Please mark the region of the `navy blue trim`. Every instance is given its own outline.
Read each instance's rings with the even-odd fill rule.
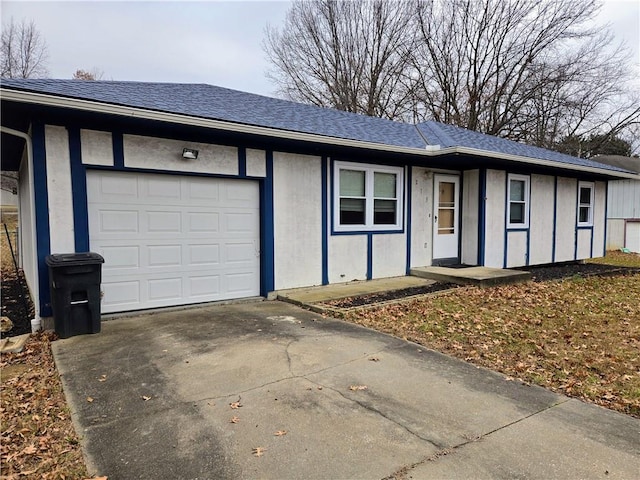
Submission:
[[[82,163],[81,140],[80,128],[74,127],[68,127],[72,197],[74,230],[74,243],[76,252],[86,252],[90,250],[89,241],[89,223],[88,218],[86,170]]]
[[[405,209],[406,215],[406,275],[410,275],[411,263],[411,229],[412,221],[411,217],[412,213],[412,167],[408,165],[406,175],[406,187],[405,185],[406,203]]]
[[[371,280],[373,277],[373,233],[368,233],[367,236],[367,271],[366,276],[367,280]]]
[[[239,178],[250,180],[263,181],[265,177],[260,176],[256,177],[252,176],[240,177],[237,175],[229,174],[207,173],[171,170],[130,167],[119,167],[117,168],[109,166],[97,165],[87,165],[83,166],[87,169],[107,171],[142,173],[174,175],[198,177],[220,178],[237,179],[241,179]]]
[[[593,230],[594,226],[592,225],[582,225],[575,228],[578,230]]]
[[[557,201],[558,181],[558,177],[554,175],[554,196],[553,203],[554,201],[553,215],[553,219],[552,242],[552,263],[555,263],[556,259],[557,227]]]
[[[35,300],[39,302],[40,317],[48,317],[52,315],[48,268],[45,261],[46,257],[50,254],[50,232],[47,178],[45,132],[44,124],[38,123],[33,123],[32,128],[33,166],[33,179],[35,211],[37,263],[39,294],[40,298]]]
[[[273,151],[266,151],[266,176],[260,184],[261,206],[261,278],[261,283],[260,290],[262,296],[265,296],[270,292],[274,290],[275,279],[274,270],[274,213],[273,190]]]
[[[606,256],[607,236],[608,224],[607,226],[608,210],[608,192],[609,182],[605,180],[605,198],[604,221],[604,233],[603,252],[603,256]],[[595,202],[595,194],[594,196],[594,204]],[[595,213],[595,205],[594,207],[594,215]]]
[[[238,147],[238,175],[243,178],[246,177],[246,169],[247,165],[246,156],[246,148],[244,147]]]
[[[118,131],[112,131],[112,143],[114,162],[114,168],[125,168],[124,157],[123,132]]]
[[[321,230],[322,236],[321,242],[322,256],[322,285],[329,285],[328,265],[329,261],[328,256],[328,216],[330,206],[328,200],[328,178],[327,180],[328,159],[325,155],[321,159],[321,193],[322,209],[321,216],[322,226]]]
[[[483,266],[485,265],[485,261],[486,223],[486,168],[481,168],[479,171],[479,193],[478,204],[479,208],[478,213],[478,265]]]
[[[332,231],[331,234],[332,236],[351,235],[367,235],[374,234],[378,235],[383,234],[404,234],[406,230],[402,229],[400,230],[367,230],[347,231],[343,232],[339,231]]]
[[[508,234],[511,230],[508,226],[508,222],[510,214],[509,195],[510,180],[509,179],[509,172],[505,172],[505,205],[504,224],[503,255],[503,268],[507,269],[508,257]]]

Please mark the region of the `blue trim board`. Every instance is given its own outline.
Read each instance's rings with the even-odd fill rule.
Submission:
[[[371,280],[373,277],[373,234],[368,232],[367,237],[367,280]]]
[[[119,131],[112,131],[112,143],[114,162],[114,168],[125,168],[124,156],[123,133]]]
[[[554,182],[553,217],[552,240],[552,263],[555,263],[556,258],[557,226],[557,201],[558,181],[558,177],[554,175]]]
[[[405,208],[406,216],[406,274],[409,275],[411,267],[411,225],[412,219],[411,220],[412,211],[412,166],[409,165],[405,174],[406,182],[405,192],[406,198]]]
[[[477,261],[478,265],[483,266],[485,265],[485,253],[486,231],[485,232],[486,224],[486,204],[485,200],[486,194],[486,169],[482,167],[479,171],[479,187],[478,210],[478,246]]]
[[[261,295],[265,296],[274,289],[274,218],[273,185],[273,151],[266,151],[266,178],[260,183],[261,205],[261,259],[261,283],[260,287]]]
[[[329,285],[328,267],[328,233],[329,235],[328,224],[329,207],[328,200],[328,159],[326,156],[322,156],[321,161],[321,197],[322,205],[321,218],[322,226],[321,231],[322,237],[321,241],[322,257],[322,285]]]
[[[579,180],[576,179],[576,193],[575,197],[576,207],[575,223],[574,238],[574,260],[577,260],[578,240],[578,233],[579,207],[578,203],[579,195],[579,184],[580,186]]]
[[[463,207],[463,199],[464,177],[464,173],[458,174],[459,184],[459,191],[458,197],[456,200],[458,204],[458,225],[457,229],[458,235],[458,250],[457,254],[458,258],[458,263],[462,263],[462,229]]]
[[[87,199],[86,169],[82,163],[81,142],[80,128],[75,127],[68,127],[70,164],[72,196],[75,252],[86,252],[90,250],[89,241],[89,229]]]
[[[112,171],[121,172],[144,173],[174,175],[197,177],[219,178],[238,179],[243,179],[261,181],[266,177],[257,177],[249,176],[240,178],[238,175],[220,174],[212,173],[194,172],[170,170],[132,167],[117,167],[98,165],[85,165],[84,168],[92,170]]]
[[[603,256],[606,256],[607,236],[607,229],[608,225],[607,224],[608,202],[608,192],[609,182],[605,180],[605,198],[604,221],[604,231],[603,252]]]
[[[37,262],[39,293],[39,304],[40,316],[47,317],[52,315],[50,290],[48,268],[45,261],[46,256],[50,254],[50,233],[47,177],[45,135],[44,125],[40,123],[33,123],[32,128],[33,166],[33,177],[35,212]]]
[[[246,165],[247,167],[246,158],[246,148],[244,147],[238,147],[238,175],[243,178],[246,177]]]
[[[507,226],[510,212],[509,211],[509,172],[505,172],[505,194],[504,223],[503,221],[504,229],[503,252],[503,268],[507,269],[508,255],[508,236],[509,230]]]

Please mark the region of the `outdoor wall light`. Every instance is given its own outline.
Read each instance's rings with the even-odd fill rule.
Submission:
[[[182,155],[183,159],[197,159],[198,157],[198,150],[189,148],[183,148]]]

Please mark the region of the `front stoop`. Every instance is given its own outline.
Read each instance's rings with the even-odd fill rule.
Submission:
[[[459,284],[474,285],[482,287],[488,287],[492,286],[525,282],[532,278],[532,273],[518,270],[503,269],[479,266],[464,268],[451,268],[435,266],[429,266],[427,267],[418,267],[410,270],[410,275],[434,280]]]

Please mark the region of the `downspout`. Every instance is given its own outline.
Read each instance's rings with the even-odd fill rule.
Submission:
[[[37,236],[35,216],[35,194],[33,176],[34,171],[33,158],[33,153],[32,140],[30,135],[26,133],[7,127],[0,125],[0,132],[19,137],[25,140],[27,151],[27,158],[29,173],[29,187],[31,199],[30,203],[31,225],[31,230],[35,240]],[[32,241],[32,251],[33,265],[36,267],[34,272],[35,276],[35,280],[30,287],[33,291],[33,301],[35,312],[35,318],[40,320],[39,282],[38,276],[39,274],[37,266],[38,265],[37,248],[37,241]]]

